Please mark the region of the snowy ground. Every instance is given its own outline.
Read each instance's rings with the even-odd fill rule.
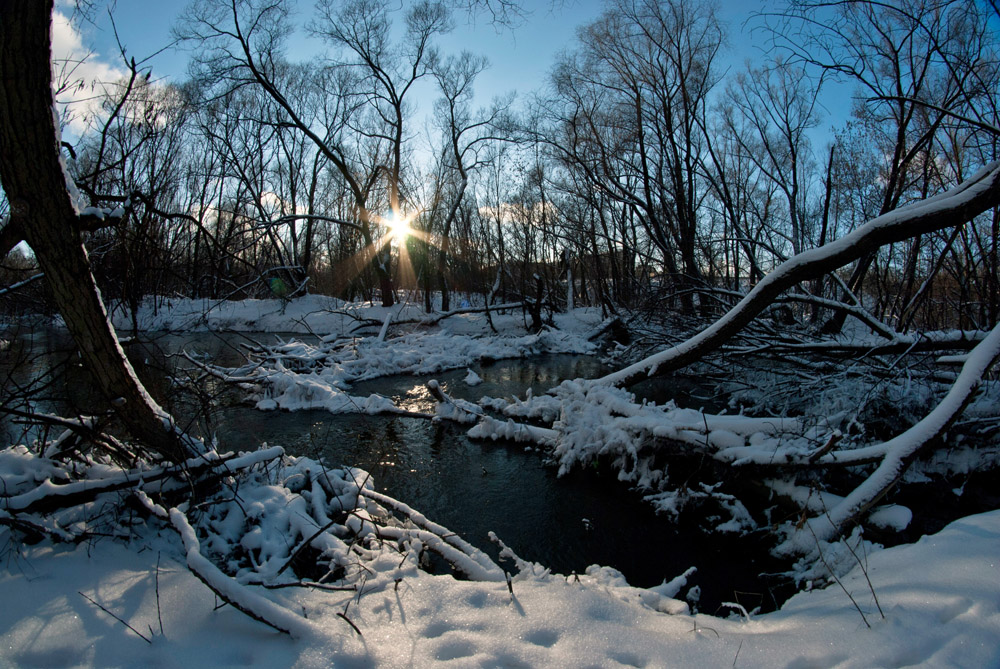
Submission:
[[[178,536],[150,521],[128,543],[107,539],[75,546],[42,542],[33,546],[11,544],[9,530],[0,528],[0,554],[6,567],[0,573],[0,666],[344,666],[605,667],[612,666],[859,667],[882,666],[1000,667],[1000,515],[999,511],[961,519],[919,543],[871,552],[836,585],[796,595],[777,612],[749,616],[734,603],[729,619],[690,613],[683,603],[655,591],[629,587],[615,571],[595,566],[579,579],[553,575],[537,566],[524,569],[513,579],[513,597],[504,582],[472,582],[425,574],[397,556],[376,559],[361,594],[297,589],[259,591],[308,618],[308,632],[296,639],[283,636],[227,606],[216,609],[216,597],[187,570]],[[176,300],[140,314],[140,326],[149,329],[224,329],[313,333],[330,344],[351,336],[358,317],[382,322],[387,311],[310,296],[283,306],[273,300],[207,305],[200,301]],[[465,366],[464,360],[501,350],[501,341],[490,338],[482,316],[458,316],[417,332],[393,331],[385,347],[371,346],[380,328],[366,328],[357,358],[339,360],[335,375],[304,369],[286,376],[322,386],[323,393],[342,392],[351,381],[396,371],[440,357],[440,368]],[[581,350],[600,319],[596,312],[579,310],[556,321],[560,332],[533,338],[525,333],[519,312],[495,318],[513,357],[543,350]],[[406,305],[392,309],[393,320],[420,318],[420,308]],[[307,393],[301,388],[263,399],[305,401]],[[397,355],[378,355],[395,343]]]
[[[642,603],[649,593],[623,586],[610,574],[598,572],[577,581],[557,576],[515,578],[512,599],[505,583],[468,582],[384,565],[386,576],[359,598],[352,593],[270,591],[268,595],[306,613],[315,628],[305,638],[289,639],[227,607],[215,610],[215,596],[184,568],[176,537],[156,535],[124,545],[109,540],[77,547],[41,544],[8,553],[0,582],[5,604],[0,610],[0,666],[189,666],[420,667],[441,664],[459,667],[832,667],[1000,667],[1000,511],[962,519],[915,544],[887,549],[869,555],[867,573],[886,618],[881,618],[860,567],[841,580],[872,624],[869,630],[847,595],[837,586],[796,595],[780,611],[750,618],[661,613]],[[88,597],[150,638],[149,644],[90,601]],[[337,615],[345,611],[362,633],[360,637]]]
[[[391,314],[392,322],[427,318],[420,302],[404,302],[388,308],[368,303],[346,303],[336,298],[317,295],[308,295],[283,303],[278,300],[259,300],[225,301],[183,298],[148,298],[139,311],[137,319],[140,330],[189,332],[203,330],[316,334],[325,338],[356,335],[378,335],[380,324]],[[440,321],[438,326],[444,333],[464,335],[480,335],[488,332],[488,326],[482,313],[454,316]],[[505,334],[524,333],[521,309],[493,313],[494,325]],[[583,326],[593,326],[600,322],[599,310],[579,309],[573,311],[576,317],[567,319],[561,313],[554,316],[558,329],[580,330],[572,326],[572,321],[582,321]],[[114,324],[123,333],[131,328],[130,315],[116,308],[111,314]],[[375,328],[358,329],[362,319],[376,323]],[[464,300],[456,299],[458,305]]]

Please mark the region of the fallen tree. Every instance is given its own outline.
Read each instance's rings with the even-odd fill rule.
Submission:
[[[885,245],[962,224],[1000,204],[1000,161],[994,161],[982,168],[963,183],[936,196],[901,207],[872,220],[839,239],[817,248],[810,249],[788,259],[768,274],[735,306],[713,324],[681,343],[591,382],[596,385],[628,386],[655,375],[663,375],[696,362],[722,345],[742,330],[785,292],[803,281],[816,279],[861,258]]]
[[[506,420],[482,415],[468,432],[471,437],[530,442],[544,447],[562,474],[603,461],[618,472],[618,478],[636,485],[658,509],[676,517],[684,505],[695,498],[713,499],[732,515],[729,521],[719,526],[725,531],[756,529],[757,525],[739,499],[718,489],[718,483],[703,483],[700,493],[692,481],[668,483],[667,464],[679,455],[702,454],[728,468],[748,470],[764,479],[766,472],[793,483],[799,473],[876,465],[853,489],[817,515],[784,527],[785,541],[777,548],[782,554],[811,553],[821,541],[831,541],[850,530],[896,485],[909,465],[925,450],[939,444],[975,396],[977,390],[1000,356],[1000,324],[970,352],[954,384],[934,409],[915,425],[886,442],[841,448],[845,415],[820,419],[713,415],[691,409],[640,402],[628,391],[581,380],[565,382],[546,395],[511,401],[493,400],[485,405],[506,415]],[[826,493],[822,483],[813,478],[809,484]],[[527,421],[549,423],[552,427],[542,427]]]
[[[815,471],[831,467],[876,467],[856,486],[820,515],[808,518],[805,509],[799,523],[785,529],[786,540],[778,550],[790,553],[809,553],[822,541],[835,539],[855,525],[889,492],[920,453],[940,441],[966,408],[1000,354],[1000,325],[990,332],[899,334],[872,316],[861,304],[847,305],[809,296],[784,295],[803,281],[819,278],[886,245],[960,224],[1000,205],[1000,162],[992,162],[956,188],[877,217],[838,240],[791,257],[766,276],[721,318],[691,337],[601,378],[563,382],[546,396],[508,402],[493,400],[488,406],[509,416],[505,421],[484,415],[470,431],[470,436],[533,442],[544,446],[563,473],[605,458],[619,473],[619,477],[638,486],[660,510],[675,514],[694,494],[713,499],[733,515],[726,527],[757,527],[744,506],[711,483],[703,483],[704,492],[693,493],[687,481],[679,488],[669,489],[662,450],[678,443],[731,467],[780,472],[794,480],[796,471]],[[795,300],[851,313],[878,335],[865,341],[829,340],[806,342],[761,340],[759,344],[728,347],[727,352],[785,354],[901,355],[912,352],[973,350],[955,361],[965,363],[953,384],[934,409],[915,425],[885,442],[863,445],[842,440],[842,415],[809,420],[769,417],[715,416],[693,411],[640,403],[622,388],[684,368],[719,350],[762,312],[780,302]]]

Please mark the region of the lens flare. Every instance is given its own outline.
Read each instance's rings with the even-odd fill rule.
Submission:
[[[401,214],[397,216],[393,213],[390,213],[382,219],[388,227],[390,233],[394,240],[400,243],[405,242],[408,237],[412,235],[414,231],[410,226],[411,216]]]

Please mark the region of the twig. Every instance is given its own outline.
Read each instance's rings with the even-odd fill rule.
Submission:
[[[321,590],[338,592],[343,591],[354,591],[358,588],[354,586],[334,586],[318,582],[308,581],[297,581],[295,582],[273,584],[263,583],[259,584],[266,589],[280,589],[294,587],[312,588]]]
[[[359,628],[342,612],[337,612],[336,615],[346,621],[357,634],[363,638],[363,635]]]
[[[842,540],[858,564],[864,576],[877,608],[882,618],[885,619],[886,617],[881,607],[876,593],[868,575],[868,571],[866,566],[859,557],[854,549],[850,545],[846,537],[842,537]],[[859,540],[863,547],[863,537],[859,536]]]
[[[737,611],[741,616],[744,622],[748,622],[750,620],[750,616],[745,607],[737,602],[722,602],[719,607],[731,609]]]
[[[159,582],[160,552],[158,552],[155,580],[155,590],[157,609],[157,613],[159,625],[160,635],[163,636],[163,624],[161,612]]]
[[[833,569],[825,559],[819,539],[811,527],[810,522],[803,523],[809,530],[815,540],[818,554],[821,561],[833,579],[842,589],[861,616],[863,621],[870,630],[871,626],[861,608],[836,574]]]
[[[702,626],[698,626],[696,614],[692,616],[693,623],[693,627],[691,631],[695,633],[706,630],[715,633],[717,638],[721,638],[720,634],[714,628]]]
[[[301,554],[315,539],[328,530],[334,525],[337,524],[336,520],[331,520],[323,526],[316,530],[316,532],[303,542],[291,555],[277,572],[275,576],[282,574]]]
[[[91,603],[115,619],[149,644],[152,644],[152,639],[144,635],[133,627],[127,622],[85,594],[81,591],[77,592]]]

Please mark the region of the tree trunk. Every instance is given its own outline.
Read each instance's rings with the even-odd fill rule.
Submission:
[[[175,428],[172,418],[153,401],[139,382],[118,341],[101,300],[82,241],[81,218],[71,197],[60,158],[59,132],[55,125],[50,63],[52,0],[4,0],[0,5],[0,178],[11,206],[12,223],[18,225],[33,250],[51,289],[55,303],[78,347],[84,361],[103,394],[132,435],[152,451],[176,463],[195,454],[198,445],[192,440],[182,437]]]

